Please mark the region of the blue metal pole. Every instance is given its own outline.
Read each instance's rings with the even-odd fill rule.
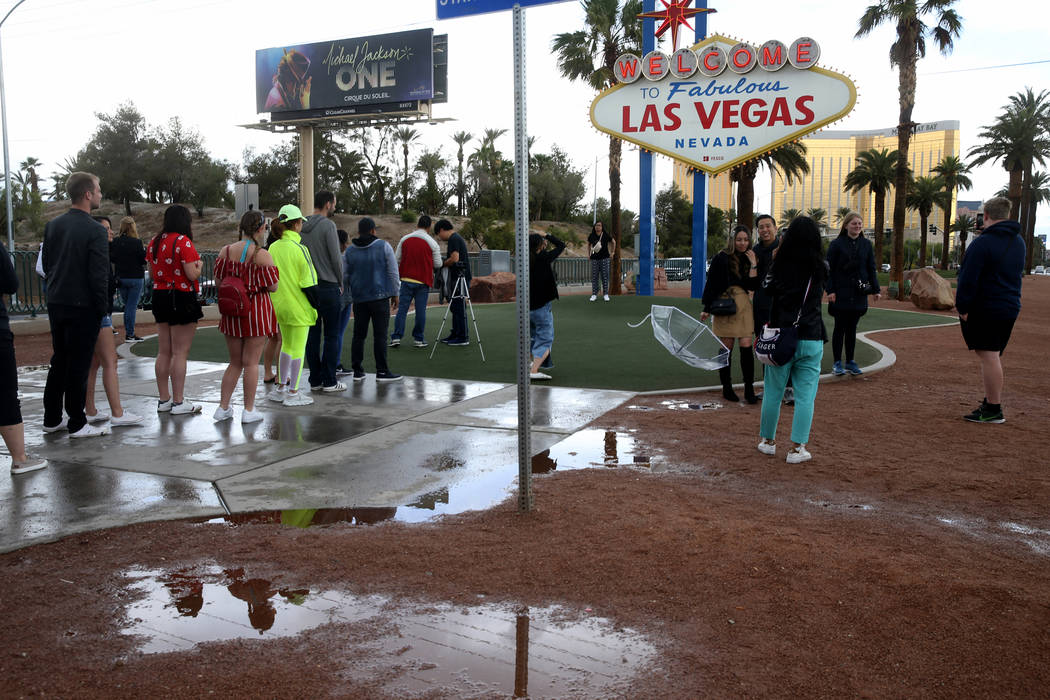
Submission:
[[[652,296],[654,292],[654,246],[655,230],[653,153],[641,151],[639,155],[640,182],[639,243],[636,293],[639,295]],[[642,48],[643,56],[655,49],[655,19],[645,17],[642,28],[643,39]],[[643,0],[643,12],[653,12],[655,8],[655,0]]]
[[[694,171],[693,176],[693,217],[691,297],[699,299],[702,295],[706,280],[707,224],[707,174],[701,171]],[[702,13],[695,16],[695,39],[697,43],[707,37],[707,13]],[[696,0],[695,7],[700,8],[707,8],[707,0]]]

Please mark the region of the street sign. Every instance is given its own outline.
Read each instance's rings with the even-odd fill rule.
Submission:
[[[436,0],[437,19],[441,20],[488,13],[510,10],[516,5],[524,7],[565,2],[569,0]]]

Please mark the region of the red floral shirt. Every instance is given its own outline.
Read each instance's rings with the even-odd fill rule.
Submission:
[[[183,235],[172,233],[161,233],[150,243],[148,256],[151,276],[155,290],[198,291],[198,283],[186,278],[183,268],[183,263],[190,263],[200,260],[201,257],[190,239]]]

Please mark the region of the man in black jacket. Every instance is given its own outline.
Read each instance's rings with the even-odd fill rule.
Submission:
[[[66,186],[72,205],[68,212],[47,223],[42,251],[43,265],[48,283],[47,293],[48,313],[52,337],[53,352],[44,393],[44,432],[52,432],[67,429],[72,438],[91,437],[108,434],[109,426],[88,425],[84,411],[87,378],[102,319],[109,307],[108,291],[110,272],[107,234],[105,228],[91,217],[90,212],[102,202],[99,179],[91,173],[77,172],[70,175]],[[67,419],[61,418],[64,407]]]

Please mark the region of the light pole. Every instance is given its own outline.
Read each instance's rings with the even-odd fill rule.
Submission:
[[[7,115],[3,73],[2,44],[0,42],[0,107],[2,127],[3,154],[4,158],[6,214],[9,253],[14,254],[13,229],[13,209],[12,205],[7,126]],[[18,0],[0,21],[0,29],[14,10],[18,8],[26,0]]]

